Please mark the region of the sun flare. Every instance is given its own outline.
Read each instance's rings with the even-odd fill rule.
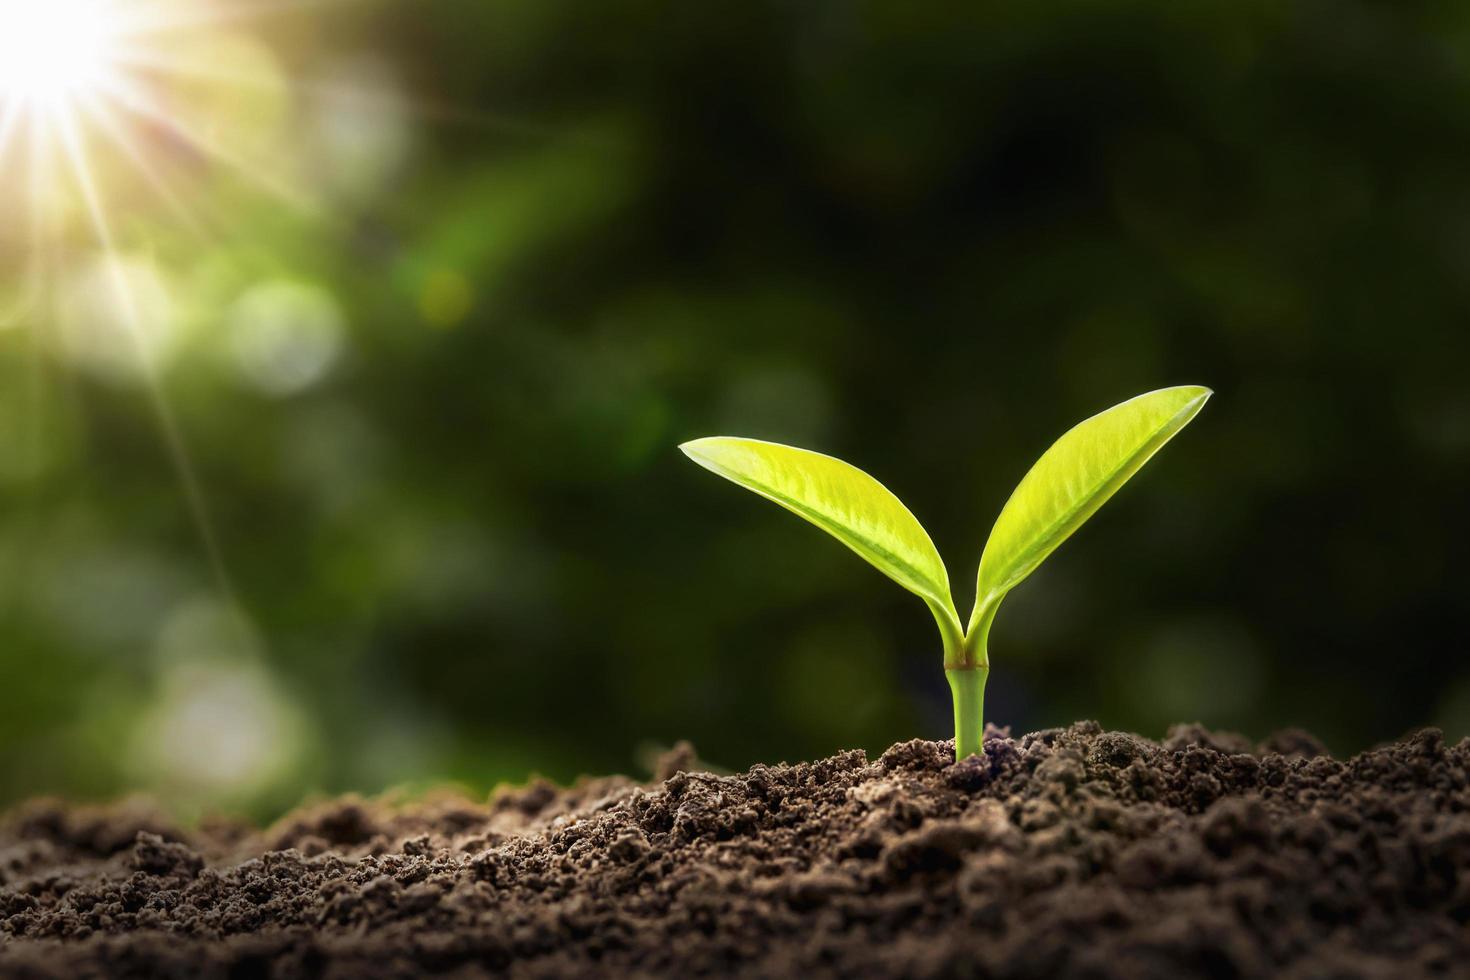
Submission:
[[[84,96],[108,84],[120,34],[121,24],[115,4],[109,0],[0,0],[0,100],[38,107],[54,107],[71,98]]]
[[[195,231],[203,224],[197,211],[209,204],[188,190],[210,173],[227,172],[302,212],[310,209],[278,147],[269,145],[300,92],[288,79],[271,49],[246,24],[262,14],[285,17],[308,1],[213,0],[0,0],[0,226],[18,209],[58,228],[80,216],[105,250],[111,249],[108,216],[120,201],[136,199],[139,186]]]
[[[209,559],[222,597],[233,594],[183,432],[160,382],[159,366],[172,300],[155,269],[153,216],[160,208],[196,241],[211,242],[227,233],[211,205],[211,192],[224,187],[263,191],[305,215],[313,203],[291,180],[302,168],[279,173],[295,98],[300,94],[254,26],[258,15],[288,16],[311,0],[0,0],[0,336],[20,328],[37,348],[116,383],[140,383],[155,415],[185,503]]]

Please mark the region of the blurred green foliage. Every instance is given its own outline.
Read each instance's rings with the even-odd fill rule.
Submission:
[[[204,240],[121,176],[112,199],[153,320],[172,324],[159,379],[191,453],[242,617],[233,615],[184,500],[144,384],[106,359],[107,311],[84,300],[47,306],[0,334],[0,797],[152,790],[178,803],[276,811],[304,793],[454,778],[482,787],[504,778],[629,769],[643,744],[686,738],[731,767],[948,734],[948,700],[928,613],[798,520],[713,488],[673,448],[688,437],[730,430],[859,459],[911,505],[958,568],[1029,463],[1070,423],[1138,391],[1186,381],[1214,386],[1217,399],[1192,432],[1011,597],[995,635],[988,717],[1022,730],[1088,717],[1153,735],[1189,719],[1254,734],[1301,724],[1347,752],[1427,722],[1470,734],[1470,568],[1464,557],[1470,530],[1470,6],[1446,3],[739,3],[436,0],[306,8],[248,25],[292,81],[273,138],[293,147],[337,140],[295,173],[311,190],[311,206],[295,209],[224,167],[192,178],[188,201],[210,219]],[[320,118],[309,83],[328,62],[399,95]],[[0,292],[18,293],[26,243],[0,230]],[[58,243],[62,270],[87,268],[84,235]]]

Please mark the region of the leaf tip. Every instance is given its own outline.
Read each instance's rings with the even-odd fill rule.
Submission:
[[[722,464],[729,462],[731,450],[737,447],[743,440],[734,437],[720,436],[709,436],[686,441],[677,446],[684,455],[697,464],[714,472],[722,473]]]
[[[1191,418],[1195,415],[1214,394],[1213,389],[1202,385],[1179,385],[1157,391],[1141,397],[1170,394],[1179,398],[1180,411]]]
[[[1152,394],[1161,394],[1165,391],[1172,391],[1192,399],[1207,399],[1214,394],[1213,389],[1203,385],[1179,385],[1168,389],[1163,389]]]
[[[1200,385],[1181,386],[1187,392],[1191,395],[1188,405],[1194,410],[1191,414],[1197,413],[1214,394],[1213,389]]]
[[[703,455],[703,449],[717,437],[704,437],[686,441],[678,445],[678,449],[689,458],[697,460]]]

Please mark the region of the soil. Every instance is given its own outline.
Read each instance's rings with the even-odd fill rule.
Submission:
[[[758,766],[738,775],[703,773],[686,747],[649,783],[599,778],[562,790],[540,782],[479,801],[445,797],[405,805],[348,798],[303,808],[264,831],[222,821],[186,830],[136,804],[89,810],[35,802],[10,813],[0,831],[0,974],[9,977],[563,977],[576,976],[1308,978],[1470,976],[1470,739],[1450,748],[1433,729],[1341,762],[1305,733],[1283,733],[1260,745],[1192,726],[1175,728],[1162,744],[1084,723],[1016,738],[990,729],[985,754],[955,765],[949,742],[910,741],[871,761],[860,750],[801,765]]]

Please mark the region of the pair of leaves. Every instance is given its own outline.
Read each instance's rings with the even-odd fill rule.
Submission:
[[[1212,392],[1200,386],[1179,386],[1139,395],[1080,423],[1057,440],[1022,479],[996,521],[980,560],[975,607],[963,631],[951,595],[948,573],[930,537],[903,503],[872,476],[840,460],[815,452],[753,439],[714,436],[685,443],[680,448],[698,464],[783,506],[831,534],[900,585],[924,599],[936,618],[945,641],[946,665],[986,663],[985,637],[999,602],[1102,505],[1200,410]]]

